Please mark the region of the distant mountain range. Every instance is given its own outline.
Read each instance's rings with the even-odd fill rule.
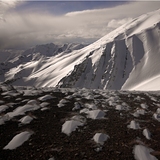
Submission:
[[[158,10],[153,12],[145,14],[133,20],[111,32],[94,43],[87,46],[80,44],[66,44],[61,46],[53,44],[40,45],[33,48],[29,49],[24,52],[15,54],[10,54],[7,52],[8,56],[0,59],[0,80],[3,82],[16,85],[44,87],[56,87],[54,86],[69,88],[75,87],[80,88],[102,89],[144,90],[160,90],[160,10]]]

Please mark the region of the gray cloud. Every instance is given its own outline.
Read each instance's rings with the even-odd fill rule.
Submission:
[[[15,7],[25,1],[21,0],[0,0],[0,21],[5,21],[4,17],[10,9]]]
[[[3,15],[3,19],[4,20],[0,19],[0,48],[22,48],[32,46],[36,44],[47,43],[52,42],[56,43],[75,42],[83,42],[85,43],[92,42],[100,38],[119,26],[129,21],[133,18],[150,11],[155,10],[160,6],[160,2],[130,2],[130,3],[123,5],[110,8],[93,10],[86,10],[84,11],[67,13],[66,15],[59,16],[55,16],[50,14],[34,13],[29,13],[23,12],[19,13],[13,12],[9,12],[8,9],[4,9],[5,13]],[[8,8],[13,5],[13,6],[17,4],[17,0],[12,4],[8,4]]]

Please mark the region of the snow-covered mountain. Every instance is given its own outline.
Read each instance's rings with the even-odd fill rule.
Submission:
[[[15,85],[32,85],[40,87],[50,86],[69,87],[109,89],[141,90],[156,90],[160,89],[160,62],[159,64],[160,56],[160,10],[159,10],[145,14],[133,20],[113,31],[94,43],[81,49],[78,47],[74,47],[69,50],[67,45],[59,49],[54,44],[46,46],[52,46],[52,50],[49,51],[43,48],[45,46],[37,46],[36,48],[28,50],[21,55],[23,60],[17,59],[15,58],[9,61],[10,65],[9,69],[4,74],[4,80]],[[71,52],[69,52],[74,49],[79,49]]]
[[[73,50],[77,50],[82,48],[86,46],[85,44],[80,44],[72,43],[61,45],[56,45],[52,43],[49,44],[39,45],[38,45],[29,49],[25,51],[9,50],[0,50],[1,57],[0,58],[0,81],[3,82],[3,81],[7,83],[13,84],[26,85],[36,85],[36,84],[28,82],[25,83],[23,80],[24,80],[26,76],[28,76],[36,70],[34,69],[39,69],[43,63],[47,63],[50,58],[61,53],[66,54],[73,51]],[[20,84],[19,82],[20,80]]]

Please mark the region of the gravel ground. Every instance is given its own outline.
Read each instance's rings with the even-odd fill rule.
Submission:
[[[49,94],[55,98],[45,101],[49,103],[47,110],[41,111],[40,109],[26,112],[25,114],[34,117],[34,120],[25,125],[20,125],[18,120],[24,116],[19,115],[6,122],[2,125],[0,125],[0,160],[47,160],[51,158],[58,160],[66,159],[64,160],[96,160],[100,159],[111,160],[134,160],[133,147],[138,144],[141,144],[154,150],[151,154],[160,160],[160,122],[154,119],[153,115],[159,107],[160,101],[160,96],[159,92],[154,93],[140,92],[111,91],[113,92],[88,90],[87,92],[93,95],[93,98],[86,98],[81,94],[79,90],[66,89],[65,91],[62,89],[51,89],[47,91],[42,89],[31,89],[37,91],[42,91],[37,94],[26,95],[21,90],[23,89],[13,88],[5,89],[1,86],[0,93],[0,100],[6,105],[12,103],[12,107],[10,107],[6,110],[0,113],[0,116],[3,116],[17,108],[17,107],[25,105],[30,100],[37,100],[39,104],[38,98]],[[69,136],[61,132],[62,126],[66,120],[75,115],[79,115],[79,110],[72,111],[75,102],[79,102],[84,109],[85,104],[96,104],[97,108],[103,110],[107,110],[104,118],[100,119],[89,119],[84,113],[82,116],[86,117],[86,123],[73,132]],[[5,150],[3,149],[13,137],[23,131],[34,131],[29,140],[24,143],[19,147],[13,150]],[[106,99],[106,95],[108,98],[118,96],[117,104],[122,104],[124,101],[129,106],[129,110],[116,110],[114,105],[110,105]],[[93,141],[93,137],[96,133],[104,133],[108,134],[110,138],[102,145],[98,144]],[[146,114],[135,117],[132,115],[142,104],[147,104]],[[140,129],[131,129],[127,127],[133,119],[140,124]],[[142,132],[146,127],[151,133],[151,140],[146,139]],[[58,106],[60,99],[68,99],[64,106],[60,108]],[[17,95],[9,95],[9,90],[17,93]],[[69,96],[71,97],[69,99],[65,98]]]

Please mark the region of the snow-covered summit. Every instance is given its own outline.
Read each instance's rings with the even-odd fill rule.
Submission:
[[[53,44],[38,46],[23,53],[24,55],[30,53],[32,54],[32,59],[26,57],[24,62],[10,68],[5,74],[4,80],[15,85],[32,85],[40,87],[49,86],[88,88],[111,89],[140,90],[159,90],[160,74],[159,70],[160,66],[159,62],[160,58],[160,10],[158,10],[153,12],[145,14],[123,25],[92,44],[83,48],[75,45],[70,45],[57,46]],[[47,56],[47,58],[39,58],[41,54]],[[12,63],[15,61],[9,61]]]

